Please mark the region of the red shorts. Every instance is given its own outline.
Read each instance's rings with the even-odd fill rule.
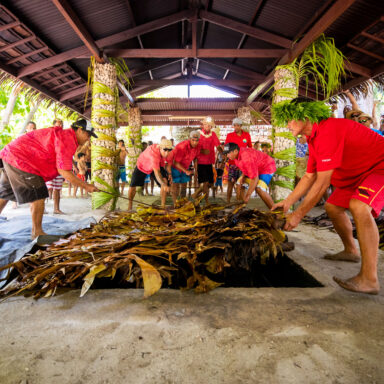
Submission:
[[[327,201],[328,203],[348,209],[351,198],[364,202],[372,208],[372,214],[375,218],[379,215],[384,205],[384,175],[378,174],[370,174],[355,190],[349,189],[336,188]]]

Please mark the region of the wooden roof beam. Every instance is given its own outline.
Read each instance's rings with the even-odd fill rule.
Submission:
[[[345,61],[344,63],[345,69],[356,74],[358,74],[365,77],[371,77],[371,71],[370,69],[355,63],[349,61]]]
[[[283,37],[255,27],[242,23],[236,21],[230,18],[219,15],[205,10],[201,10],[199,14],[201,19],[228,29],[230,29],[257,39],[271,43],[275,45],[280,46],[286,48],[290,48],[292,44],[290,40]]]
[[[372,52],[365,49],[349,43],[348,42],[347,46],[352,49],[360,52],[366,55],[368,55],[378,60],[383,61],[384,61],[384,56],[382,56]]]
[[[192,117],[199,116],[204,116],[208,114],[212,116],[223,116],[230,117],[235,115],[237,111],[231,110],[163,110],[161,111],[157,110],[141,110],[142,116],[162,116],[166,117],[177,116],[188,116]]]
[[[32,51],[11,59],[6,62],[7,65],[29,58],[31,56],[50,50],[50,48],[46,46],[39,49],[35,50]]]
[[[283,56],[286,52],[286,50],[280,49],[243,49],[239,50],[235,49],[197,49],[197,56],[195,56],[193,49],[109,49],[105,51],[109,57],[132,58],[212,58],[231,58],[235,57],[246,58],[274,58]],[[78,57],[86,58],[90,56],[87,53]]]
[[[1,25],[0,26],[0,32],[13,28],[17,27],[21,24],[18,20],[7,24]]]
[[[245,77],[253,79],[259,82],[261,82],[265,80],[266,76],[260,73],[255,72],[245,68],[232,64],[229,62],[222,60],[218,59],[213,62],[208,60],[201,59],[201,61],[205,62],[205,63],[219,67],[241,75]]]
[[[290,63],[297,57],[336,20],[349,8],[354,4],[356,0],[337,0],[328,10],[310,29],[299,42],[292,47],[281,59],[277,65],[282,65]],[[274,75],[274,70],[269,73],[265,81],[265,82],[255,89],[249,96],[247,100],[248,104],[252,102],[257,96],[264,92],[273,81]]]
[[[194,14],[189,10],[185,10],[138,26],[112,35],[95,41],[96,45],[101,49],[116,44],[123,42],[143,34],[151,32],[168,26],[176,23],[184,19],[189,18]],[[23,77],[44,69],[75,58],[82,57],[87,57],[88,49],[86,46],[81,46],[61,53],[22,68],[18,71],[18,78]]]
[[[213,79],[195,79],[181,78],[183,79],[163,80],[139,80],[135,82],[135,86],[139,87],[142,86],[152,86],[150,85],[161,87],[165,86],[178,85],[201,85],[224,86],[230,86],[235,85],[246,86],[250,86],[255,85],[255,81],[248,79],[233,80]]]
[[[85,45],[98,62],[104,62],[99,49],[94,40],[79,18],[70,5],[66,0],[51,0],[65,19]]]
[[[176,120],[167,121],[145,120],[143,122],[143,126],[195,126],[197,127],[201,126],[201,119],[195,119],[197,120],[192,119]],[[221,119],[216,121],[215,120],[215,125],[223,126],[232,125],[232,119],[223,120]],[[122,122],[118,124],[120,125],[118,126],[127,126],[127,123]]]
[[[24,44],[31,41],[36,40],[36,37],[34,36],[29,36],[29,37],[22,39],[19,40],[14,42],[0,47],[0,52],[6,51],[6,50],[15,48],[16,47],[22,44]]]

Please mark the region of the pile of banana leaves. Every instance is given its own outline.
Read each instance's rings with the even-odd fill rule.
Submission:
[[[144,288],[144,298],[153,295],[162,287],[177,287],[183,289],[193,289],[197,292],[206,292],[215,288],[222,284],[222,275],[225,269],[231,267],[249,269],[255,262],[263,264],[268,260],[274,260],[281,251],[283,242],[286,241],[285,235],[280,229],[283,219],[276,214],[247,209],[240,205],[224,206],[212,205],[206,208],[200,208],[199,201],[186,201],[179,202],[179,207],[172,211],[151,207],[140,206],[135,213],[121,212],[113,212],[89,228],[80,230],[69,236],[32,254],[28,254],[18,261],[2,268],[8,270],[7,285],[0,292],[0,297],[5,298],[19,294],[32,295],[36,298],[49,297],[55,294],[58,288],[81,289],[80,297],[84,295],[94,283],[95,288],[98,282],[113,282],[115,287],[131,287]]]

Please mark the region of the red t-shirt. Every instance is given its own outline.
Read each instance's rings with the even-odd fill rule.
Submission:
[[[160,152],[160,148],[158,144],[154,144],[147,147],[139,156],[136,165],[139,170],[144,173],[149,174],[154,170],[159,170],[160,168],[165,166],[165,159],[161,156]]]
[[[204,130],[200,130],[201,133],[199,141],[199,145],[201,149],[208,149],[210,152],[206,155],[199,153],[198,158],[198,164],[214,164],[215,162],[215,147],[219,146],[220,142],[215,132],[211,130],[211,134],[210,137],[204,137]]]
[[[247,176],[252,179],[262,174],[272,174],[276,171],[276,167],[274,159],[265,153],[252,148],[240,148],[238,158],[234,161],[236,166]]]
[[[201,149],[200,144],[193,149],[190,144],[190,140],[185,140],[176,145],[173,150],[167,158],[167,162],[172,164],[177,170],[182,170],[174,166],[174,162],[178,162],[186,169],[188,169],[191,163],[199,154]]]
[[[49,181],[59,175],[58,169],[72,171],[72,159],[78,146],[75,132],[71,129],[64,130],[60,127],[52,127],[48,128],[35,130],[25,134],[16,139],[4,147],[0,154],[0,158],[11,165],[25,172],[41,176],[45,181]]]
[[[348,119],[340,119],[330,118],[323,121],[318,124],[314,124],[311,136],[307,138],[309,147],[309,156],[307,168],[307,173],[312,173],[322,171],[334,170],[330,183],[336,187],[342,188],[355,189],[369,174],[373,173],[384,174],[384,138],[363,125]]]
[[[243,148],[247,147],[252,148],[252,144],[250,135],[249,133],[242,130],[240,137],[235,131],[228,134],[227,135],[225,142],[225,144],[229,143],[233,143],[238,144],[239,148]],[[227,160],[230,165],[234,164],[236,163],[232,160]]]

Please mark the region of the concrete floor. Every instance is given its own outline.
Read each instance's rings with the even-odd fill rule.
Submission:
[[[381,362],[384,351],[384,292],[377,296],[359,295],[342,290],[332,280],[333,275],[348,277],[358,272],[359,265],[342,262],[333,262],[322,259],[323,253],[341,249],[336,233],[300,224],[299,231],[289,234],[297,248],[288,255],[324,284],[325,288],[219,288],[208,294],[197,295],[192,292],[162,290],[150,299],[142,300],[142,290],[91,290],[80,300],[78,291],[71,291],[49,299],[12,298],[0,305],[0,383],[54,384],[107,383],[325,383],[339,384],[384,383],[384,367]],[[383,283],[383,252],[379,254],[379,274]],[[63,199],[63,209],[72,206],[73,199]]]

